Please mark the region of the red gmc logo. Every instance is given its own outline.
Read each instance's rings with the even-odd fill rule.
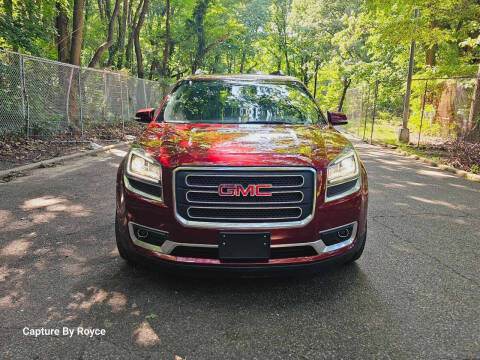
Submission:
[[[272,192],[260,192],[261,189],[268,189],[272,187],[272,185],[268,184],[248,185],[244,188],[241,184],[222,184],[218,186],[218,196],[228,196],[232,197],[237,196],[237,197],[242,196],[272,196]]]

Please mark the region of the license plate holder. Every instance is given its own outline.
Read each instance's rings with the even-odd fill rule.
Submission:
[[[270,232],[220,232],[219,239],[219,259],[225,261],[267,261],[270,257]]]

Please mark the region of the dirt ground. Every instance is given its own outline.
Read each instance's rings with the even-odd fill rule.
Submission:
[[[130,136],[136,136],[145,128],[144,124],[133,122],[126,125],[124,130],[120,127],[100,127],[88,129],[83,135],[74,135],[68,134],[57,136],[51,139],[15,137],[11,136],[0,137],[0,170],[5,170],[35,162],[37,162],[81,151],[93,149],[99,146],[111,145],[125,140]]]

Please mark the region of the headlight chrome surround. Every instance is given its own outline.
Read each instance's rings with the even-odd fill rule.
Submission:
[[[125,163],[124,184],[126,189],[139,195],[145,198],[159,202],[163,202],[162,168],[160,164],[149,154],[140,147],[135,147],[130,150]],[[133,180],[145,184],[146,188],[135,185]],[[132,168],[132,162],[134,166]]]
[[[362,180],[361,182],[360,162],[357,154],[351,145],[347,145],[344,149],[327,167],[327,176],[325,196],[325,202],[328,202],[343,198],[356,192],[361,188]],[[335,189],[353,181],[354,183],[334,195],[328,196],[329,188]]]
[[[353,180],[359,177],[360,173],[360,169],[358,157],[355,151],[351,146],[347,146],[327,167],[327,186],[339,184]]]
[[[157,184],[161,184],[162,180],[162,169],[160,164],[147,153],[139,148],[135,148],[129,152],[127,161],[126,166],[126,171],[129,176],[152,183]]]

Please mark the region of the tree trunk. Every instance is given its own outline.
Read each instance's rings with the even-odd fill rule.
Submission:
[[[206,54],[210,51],[218,44],[222,42],[231,36],[231,34],[225,34],[223,35],[207,46],[198,54],[198,63],[200,63],[203,59]],[[234,56],[234,63],[233,65],[234,71],[236,66],[235,61],[236,58]],[[196,72],[196,67],[195,70]]]
[[[3,0],[3,6],[5,14],[6,22],[10,24],[12,24],[14,20],[13,17],[13,1],[11,0]],[[13,51],[18,52],[18,46],[16,43],[12,45],[12,49]]]
[[[286,65],[287,73],[288,76],[290,76],[290,65],[288,56],[287,39],[286,26],[285,24],[284,37],[284,53]]]
[[[130,0],[130,5],[128,4],[128,0],[124,0],[123,7],[123,13],[120,20],[119,27],[119,35],[117,43],[118,54],[117,61],[117,68],[120,69],[122,68],[124,55],[125,46],[126,30],[129,7],[129,5],[131,9],[131,4],[132,0]]]
[[[84,10],[84,0],[74,0],[73,13],[73,24],[71,45],[70,56],[70,64],[81,66],[81,57],[82,37],[84,22],[84,18],[83,14]]]
[[[142,52],[139,37],[141,28],[143,24],[148,6],[150,0],[144,0],[141,12],[140,13],[138,21],[134,31],[134,44],[137,62],[137,74],[139,78],[144,78],[143,59]]]
[[[69,38],[69,24],[68,17],[61,3],[57,2],[56,6],[58,13],[55,25],[56,25],[57,35],[56,39],[57,45],[58,57],[58,61],[63,62],[69,62],[69,45],[70,47]]]
[[[170,23],[169,25],[170,17],[170,0],[166,0],[166,11],[165,32],[165,42],[164,46],[162,64],[161,71],[161,75],[166,77],[169,72],[168,71],[168,61],[170,53]]]
[[[205,48],[206,43],[205,36],[204,21],[206,14],[209,2],[209,0],[197,0],[197,2],[193,12],[193,21],[197,37],[197,48],[193,63],[192,64],[192,73],[193,75],[201,64],[202,54]]]
[[[117,39],[109,49],[108,47],[108,54],[109,52],[107,63],[107,67],[113,67],[115,62],[115,57],[118,51],[119,47],[119,41],[121,29],[120,30],[122,19],[122,15],[119,10],[118,14],[115,20],[118,24],[117,29]],[[122,0],[119,1],[122,2]]]
[[[436,64],[436,54],[438,46],[439,45],[435,44],[426,49],[426,65],[429,66],[435,66]]]
[[[126,31],[127,20],[128,14],[129,9],[128,0],[124,0],[123,7],[123,13],[120,19],[119,24],[119,34],[117,42],[117,49],[118,53],[117,62],[117,68],[120,69],[122,68],[123,59],[124,55]]]
[[[476,142],[480,142],[480,121],[478,117],[480,113],[480,63],[475,84],[469,116],[467,124],[467,130],[468,132],[466,138],[467,141]]]
[[[143,0],[140,0],[133,16],[133,18],[130,13],[129,19],[130,17],[129,29],[130,29],[127,43],[126,54],[126,68],[131,68],[133,72],[132,61],[133,55],[133,51],[134,33],[137,22],[137,16],[141,9],[143,4]],[[128,10],[131,11],[131,8]]]
[[[104,11],[103,7],[102,0],[98,0],[98,4],[100,20],[103,22],[105,19]]]
[[[318,78],[317,80],[318,74],[319,63],[317,59],[315,62],[314,83],[314,91],[313,95],[314,99],[316,99],[317,89],[317,84]]]
[[[337,111],[341,112],[343,107],[343,104],[345,99],[346,93],[351,83],[351,79],[344,79],[344,86],[342,94],[339,105]]]
[[[153,75],[158,72],[161,71],[160,67],[161,65],[158,59],[158,58],[155,57],[152,62],[151,65],[150,69],[149,78],[151,80],[153,79]]]
[[[111,5],[110,0],[104,0],[105,2],[105,13],[106,19],[110,19],[111,17]]]
[[[114,42],[114,38],[115,22],[117,18],[120,6],[120,0],[116,0],[114,9],[110,19],[108,33],[106,42],[105,42],[99,46],[89,63],[88,66],[92,68],[96,66],[105,50],[106,50],[112,46]]]
[[[242,73],[244,72],[244,68],[246,59],[246,49],[244,48],[242,52],[242,55],[240,68],[239,72]]]

